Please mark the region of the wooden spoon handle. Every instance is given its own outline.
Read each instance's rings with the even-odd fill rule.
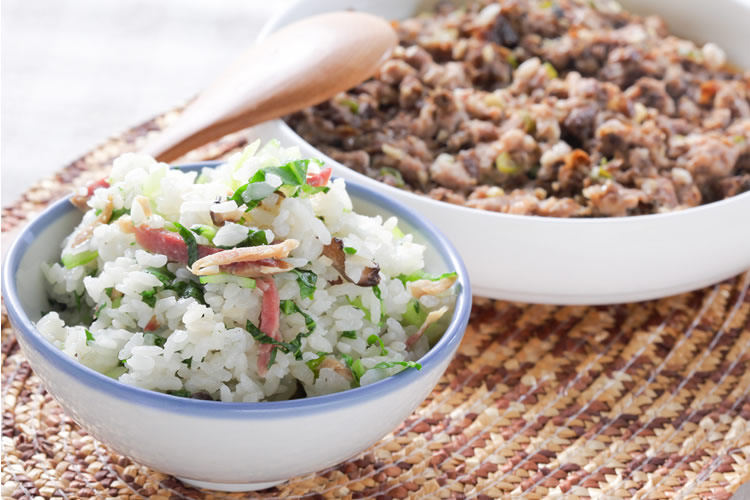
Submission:
[[[389,23],[380,17],[358,12],[336,12],[311,17],[289,25],[269,36],[248,50],[214,83],[186,108],[177,121],[145,147],[143,151],[162,161],[169,162],[200,146],[233,132],[320,103],[372,76],[387,54],[397,44],[397,37]]]

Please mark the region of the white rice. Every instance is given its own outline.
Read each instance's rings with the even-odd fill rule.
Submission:
[[[247,238],[249,228],[264,231],[268,242],[295,238],[300,244],[285,261],[318,275],[313,299],[302,297],[295,272],[276,273],[273,278],[281,301],[290,300],[316,323],[311,335],[302,338],[299,352],[278,350],[265,375],[259,374],[257,358],[261,342],[245,329],[248,321],[258,327],[264,292],[235,282],[202,284],[203,302],[168,288],[148,269],[165,268],[179,280],[197,283],[197,279],[183,263],[167,262],[167,256],[146,251],[116,222],[96,225],[89,240],[71,250],[71,236],[63,244],[62,257],[93,251],[99,253],[91,262],[68,269],[59,263],[43,264],[43,272],[50,284],[50,298],[61,306],[38,320],[38,329],[50,342],[85,365],[128,384],[152,390],[238,402],[287,399],[302,389],[309,397],[372,383],[404,369],[401,365],[373,369],[380,362],[415,361],[430,348],[427,334],[407,350],[407,340],[420,326],[402,321],[413,295],[396,276],[422,270],[424,247],[399,234],[396,218],[367,217],[354,212],[342,179],[329,183],[330,191],[290,198],[271,193],[258,207],[246,213],[245,221],[214,227],[209,209],[225,214],[237,210],[237,203],[226,199],[261,168],[283,165],[300,157],[296,148],[282,149],[274,140],[260,149],[257,142],[215,169],[206,169],[199,175],[170,169],[145,155],[127,154],[115,160],[108,187],[95,190],[80,228],[91,225],[110,200],[115,211],[128,208],[133,224],[165,229],[174,221],[188,228],[198,224],[214,229],[213,245],[232,247]],[[379,300],[374,289],[345,281],[322,250],[335,236],[357,252],[347,256],[346,273],[356,281],[363,269],[375,261],[380,267]],[[302,313],[280,314],[280,335],[287,344],[308,329]],[[455,296],[452,288],[436,296],[422,296],[420,304],[430,310],[453,305]],[[334,361],[333,365],[314,366],[320,352]],[[148,197],[152,214],[146,213],[135,197]],[[281,185],[281,178],[272,173],[265,180],[273,186]],[[377,335],[384,345],[367,345],[371,335]],[[320,166],[310,161],[308,173],[318,173]],[[198,243],[208,244],[208,237],[194,235]]]

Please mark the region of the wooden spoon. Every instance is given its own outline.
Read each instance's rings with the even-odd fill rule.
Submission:
[[[387,54],[397,44],[397,36],[389,23],[380,17],[358,12],[336,12],[311,17],[291,24],[272,34],[250,48],[218,79],[192,102],[175,122],[145,147],[143,151],[162,161],[169,162],[200,146],[233,132],[320,103],[372,76]]]

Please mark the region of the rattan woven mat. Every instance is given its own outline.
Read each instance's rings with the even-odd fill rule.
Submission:
[[[186,487],[171,477],[139,465],[105,447],[76,425],[46,392],[20,353],[5,312],[2,317],[2,380],[3,416],[2,497],[238,498],[247,497],[358,498],[483,498],[555,496],[609,498],[728,498],[750,475],[750,272],[705,289],[657,301],[600,307],[559,307],[511,303],[475,298],[471,321],[456,358],[431,395],[399,428],[362,454],[335,467],[292,480],[277,487],[250,495],[209,492]],[[117,154],[139,148],[149,133],[156,133],[178,113],[172,112],[116,137],[28,191],[22,200],[3,210],[2,232],[12,233],[54,199],[99,176]],[[217,158],[245,144],[248,138],[241,133],[191,154],[190,159]]]

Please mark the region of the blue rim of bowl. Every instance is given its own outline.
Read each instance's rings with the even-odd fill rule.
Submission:
[[[3,266],[2,289],[7,311],[15,330],[49,363],[69,376],[83,380],[91,387],[115,397],[138,404],[188,415],[222,418],[243,417],[265,418],[270,413],[275,416],[292,415],[294,410],[307,411],[322,411],[354,405],[361,401],[374,399],[415,382],[421,375],[420,371],[409,369],[372,384],[333,394],[293,400],[249,403],[230,403],[177,397],[120,383],[75,361],[42,337],[23,309],[18,296],[15,277],[28,244],[24,235],[40,233],[59,218],[61,212],[72,208],[67,197],[50,206],[18,235],[10,250]],[[347,190],[353,198],[360,198],[386,209],[412,226],[458,274],[459,290],[452,320],[440,340],[419,361],[425,374],[454,352],[461,340],[469,319],[472,299],[467,270],[457,251],[445,236],[432,224],[401,203],[356,182],[347,181]],[[187,170],[198,170],[205,167],[212,168],[224,162],[208,161],[175,166]]]

